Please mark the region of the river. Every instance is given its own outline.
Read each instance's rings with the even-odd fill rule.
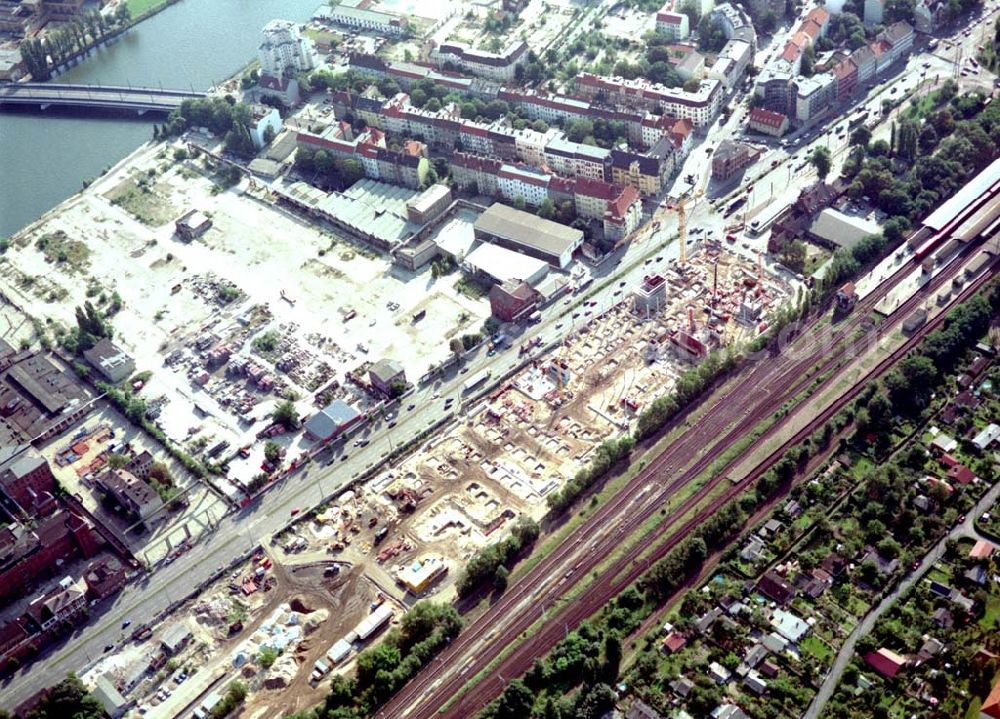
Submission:
[[[256,56],[260,30],[271,19],[279,18],[305,22],[322,0],[182,0],[136,26],[112,44],[98,50],[56,79],[59,83],[143,85],[202,90],[230,76]],[[0,236],[9,236],[82,188],[82,182],[123,158],[152,136],[152,122],[163,122],[154,116],[146,119],[115,119],[35,113],[0,113]]]

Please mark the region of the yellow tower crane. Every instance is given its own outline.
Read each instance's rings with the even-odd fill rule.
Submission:
[[[680,246],[679,247],[679,257],[678,259],[679,265],[683,267],[687,262],[687,217],[686,208],[687,198],[683,198],[677,203],[678,221],[678,230]]]

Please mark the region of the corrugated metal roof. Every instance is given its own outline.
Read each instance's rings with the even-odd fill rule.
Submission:
[[[977,175],[929,216],[924,220],[923,225],[938,231],[944,227],[960,213],[964,208],[989,189],[991,185],[1000,180],[1000,160],[996,160]]]

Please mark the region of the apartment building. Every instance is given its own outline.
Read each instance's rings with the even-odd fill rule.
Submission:
[[[452,176],[455,182],[461,189],[472,192],[491,196],[500,196],[499,175],[502,164],[498,159],[478,156],[462,152],[455,152],[452,157],[451,164]]]
[[[624,239],[638,228],[642,219],[642,201],[637,189],[631,186],[625,186],[619,194],[608,202],[603,219],[603,228],[606,239],[617,241]]]
[[[590,73],[582,73],[576,77],[576,89],[582,96],[592,99],[601,96],[629,107],[651,110],[662,107],[665,116],[691,120],[695,127],[706,127],[714,121],[721,109],[724,91],[722,83],[711,78],[701,82],[697,90],[689,92],[680,88],[670,88],[650,82],[642,78],[627,80],[623,78],[598,76]]]
[[[406,17],[401,17],[382,12],[370,10],[370,0],[345,0],[332,6],[322,5],[314,12],[313,19],[357,30],[374,32],[389,37],[400,37],[406,29]]]
[[[261,31],[261,42],[258,51],[262,74],[277,78],[309,71],[318,66],[318,59],[313,42],[308,38],[301,36],[298,24],[285,20],[272,20]]]
[[[832,68],[831,73],[834,77],[836,86],[836,95],[838,100],[844,100],[848,98],[854,90],[858,83],[858,68],[853,59],[848,57],[838,63]]]
[[[748,122],[748,126],[751,130],[776,137],[780,137],[788,130],[789,124],[789,119],[786,115],[769,110],[761,107],[751,109],[749,115]]]
[[[519,199],[524,201],[528,205],[536,207],[548,198],[548,185],[550,176],[542,171],[524,166],[519,166],[504,164],[500,169],[497,181],[499,195],[509,202],[513,203]]]
[[[727,90],[732,90],[741,80],[746,69],[753,59],[753,49],[750,43],[735,39],[727,43],[717,57],[716,61],[708,71],[707,77],[722,82]]]
[[[464,43],[450,42],[442,43],[432,50],[430,57],[439,67],[448,64],[468,71],[475,75],[500,82],[507,82],[514,79],[516,68],[527,60],[528,46],[524,41],[515,40],[500,52],[496,53],[472,48]]]
[[[657,33],[675,42],[686,39],[690,34],[689,18],[686,14],[672,11],[672,9],[673,3],[672,1],[657,13],[655,19],[655,29]]]
[[[562,175],[595,179],[604,179],[606,175],[606,167],[609,161],[610,150],[570,141],[562,136],[556,136],[545,146],[544,155],[545,163],[556,173]]]
[[[808,78],[800,77],[796,83],[796,119],[802,122],[807,122],[819,116],[829,108],[836,96],[836,88],[834,76],[829,73],[820,73]]]

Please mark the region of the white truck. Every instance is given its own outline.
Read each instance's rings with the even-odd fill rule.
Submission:
[[[482,383],[491,376],[492,370],[488,368],[478,372],[467,379],[463,386],[463,392],[467,393]]]

